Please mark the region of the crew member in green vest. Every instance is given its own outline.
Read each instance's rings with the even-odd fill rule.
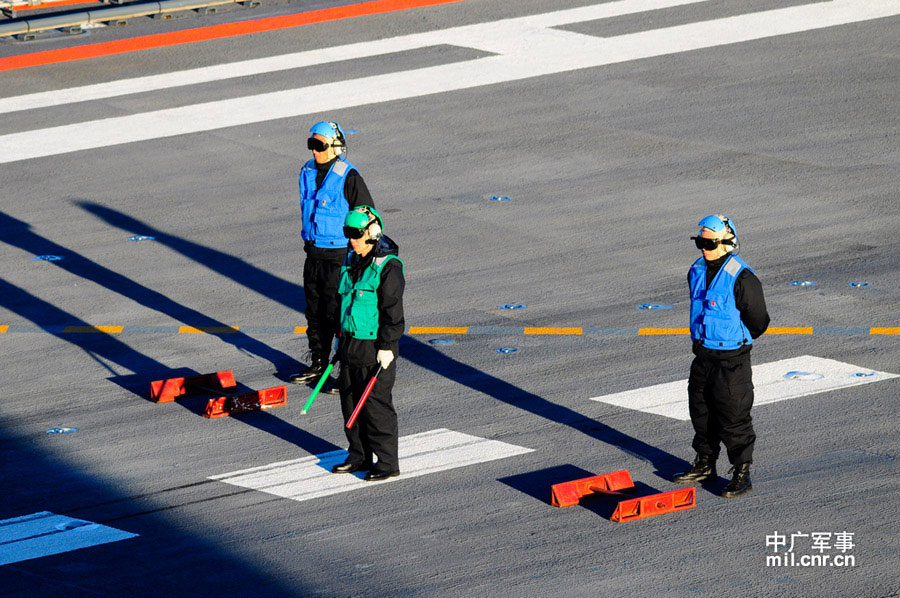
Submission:
[[[351,249],[341,269],[338,291],[340,300],[338,353],[341,364],[338,382],[344,421],[349,419],[370,380],[380,367],[376,382],[353,426],[345,431],[349,444],[349,454],[345,462],[332,468],[333,473],[351,473],[366,470],[365,481],[382,480],[399,475],[397,415],[392,402],[392,390],[395,379],[398,344],[405,327],[402,299],[405,285],[402,261],[397,257],[398,245],[383,234],[383,220],[371,206],[359,206],[346,215],[343,230]]]

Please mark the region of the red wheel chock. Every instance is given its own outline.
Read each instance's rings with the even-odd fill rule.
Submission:
[[[173,378],[151,382],[150,397],[156,403],[172,402],[177,398],[189,394],[199,392],[218,394],[236,389],[237,384],[231,370],[185,378]],[[217,418],[250,411],[269,409],[287,404],[286,386],[271,388],[237,394],[228,394],[209,400],[203,415],[208,418]]]
[[[203,415],[207,418],[213,418],[224,417],[249,411],[269,409],[275,407],[286,405],[286,386],[281,386],[209,400]]]
[[[692,508],[696,506],[696,487],[689,487],[642,497],[628,499],[620,501],[610,519],[615,522],[629,521]],[[575,480],[551,486],[551,505],[559,507],[567,507],[576,505],[582,497],[597,493],[603,494],[624,496],[621,491],[635,488],[632,479],[627,469],[616,472]]]
[[[576,505],[582,497],[595,493],[614,494],[622,494],[618,491],[634,488],[634,484],[628,470],[622,470],[616,472],[589,477],[553,485],[551,489],[551,505],[559,507],[567,507]]]
[[[225,391],[237,387],[232,371],[227,370],[185,378],[181,377],[155,381],[151,382],[150,400],[158,403],[171,402],[176,398],[193,392],[214,390],[219,391]]]
[[[696,487],[690,487],[623,501],[619,502],[610,520],[616,522],[621,522],[644,518],[666,513],[688,509],[696,507]]]

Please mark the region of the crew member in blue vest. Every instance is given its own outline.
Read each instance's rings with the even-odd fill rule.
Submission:
[[[724,216],[711,215],[699,221],[700,234],[692,238],[703,255],[689,268],[688,279],[691,297],[690,328],[695,358],[692,363],[688,383],[689,412],[695,433],[692,445],[697,454],[691,469],[675,476],[674,481],[681,483],[702,483],[717,481],[716,462],[722,442],[735,474],[721,495],[727,498],[739,496],[751,491],[750,468],[755,440],[750,411],[753,403],[753,390],[750,353],[753,341],[766,331],[770,321],[761,284],[751,268],[737,255],[738,241],[734,223]]]
[[[334,319],[337,310],[337,291],[340,269],[348,252],[348,243],[343,234],[344,220],[349,211],[360,205],[375,205],[362,177],[353,164],[346,159],[347,145],[343,131],[338,123],[322,121],[311,127],[307,145],[314,156],[302,166],[299,178],[302,223],[301,234],[306,255],[303,272],[303,282],[306,304],[307,334],[311,364],[305,371],[292,375],[289,381],[299,384],[316,383],[327,367],[334,332],[338,326]],[[323,388],[323,392],[337,394],[336,388],[330,379]]]
[[[344,421],[349,419],[369,382],[380,366],[376,382],[351,429],[344,428],[349,445],[349,454],[345,462],[332,468],[333,473],[350,473],[367,470],[364,481],[378,481],[399,475],[397,415],[392,400],[399,341],[404,331],[403,296],[405,281],[397,244],[383,234],[383,222],[379,214],[370,206],[361,206],[350,212],[345,219],[344,233],[349,240],[351,250],[341,269],[339,288],[340,300],[340,330],[337,349],[341,365],[338,384]]]

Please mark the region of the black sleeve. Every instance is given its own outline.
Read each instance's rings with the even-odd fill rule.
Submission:
[[[761,282],[751,271],[745,268],[739,275],[735,283],[734,292],[737,307],[741,314],[741,320],[750,332],[752,338],[756,339],[766,331],[770,322],[770,318],[766,306]]]
[[[404,332],[405,324],[403,309],[403,294],[405,286],[402,265],[399,261],[392,259],[385,264],[381,273],[381,280],[377,293],[378,302],[379,324],[375,346],[376,350],[390,349],[396,352],[397,344]]]
[[[354,169],[346,176],[344,187],[344,194],[349,204],[349,209],[352,210],[361,205],[366,205],[375,208],[374,201],[361,175]]]

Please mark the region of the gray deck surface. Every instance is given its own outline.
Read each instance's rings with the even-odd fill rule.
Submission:
[[[549,505],[551,483],[627,468],[643,493],[676,489],[668,478],[692,459],[690,423],[595,402],[588,398],[686,378],[691,357],[687,336],[638,336],[637,329],[687,327],[686,271],[698,254],[689,239],[703,215],[724,212],[738,224],[742,255],[761,277],[774,327],[813,327],[814,334],[764,335],[752,350],[755,364],[808,354],[900,374],[900,335],[869,335],[870,327],[900,327],[900,204],[897,188],[900,159],[900,17],[891,17],[436,94],[1,164],[0,243],[0,360],[1,520],[45,510],[105,524],[139,537],[0,567],[0,594],[7,596],[831,596],[870,598],[900,595],[900,378],[759,406],[752,412],[758,436],[750,496],[720,499],[717,487],[699,489],[693,510],[625,523],[612,523],[608,499],[559,510]],[[402,436],[442,428],[534,449],[526,454],[301,502],[208,480],[210,476],[345,448],[338,402],[324,395],[301,417],[309,389],[288,385],[288,406],[214,421],[199,416],[205,399],[157,405],[146,399],[147,383],[174,371],[201,373],[229,369],[249,389],[276,386],[304,364],[302,263],[296,178],[310,124],[326,117],[350,129],[350,158],[360,169],[405,260],[407,325],[479,327],[462,336],[409,334],[402,342],[395,396]],[[0,98],[391,37],[593,4],[575,0],[471,0],[461,3],[0,73]],[[446,46],[2,115],[0,135],[477,59],[481,50]],[[608,37],[803,4],[798,2],[715,0],[560,27],[584,35]],[[855,567],[767,567],[766,537],[772,533],[853,532]],[[234,20],[227,14],[170,21],[137,21],[123,29],[92,31],[92,42]],[[593,328],[582,335],[523,335],[525,326]],[[72,45],[69,39],[30,45],[0,44],[3,55]],[[177,334],[178,326],[239,326],[236,334]],[[121,334],[71,334],[69,325],[119,325]],[[258,18],[305,8],[297,3],[253,9]],[[644,302],[674,305],[671,310],[637,310]],[[79,428],[73,435],[45,434],[58,425]],[[814,288],[791,287],[791,280],[814,280]],[[454,338],[452,346],[428,344],[436,337]],[[155,235],[155,241],[128,242],[132,235]],[[58,262],[34,261],[37,255],[62,255]],[[507,303],[527,304],[521,311],[500,310]]]

